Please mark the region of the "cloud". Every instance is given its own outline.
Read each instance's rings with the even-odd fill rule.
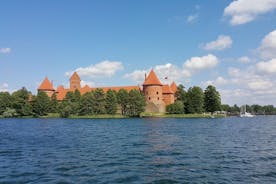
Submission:
[[[83,86],[88,85],[90,87],[96,86],[95,85],[95,83],[90,81],[81,80],[81,87],[85,87]]]
[[[174,81],[177,83],[186,83],[190,81],[190,77],[195,73],[201,70],[209,69],[215,67],[218,63],[218,59],[216,56],[209,54],[210,55],[199,57],[193,57],[188,60],[184,62],[182,66],[178,66],[171,63],[167,63],[162,65],[157,65],[153,67],[161,82],[166,83],[172,83],[170,82]],[[123,78],[128,78],[134,81],[139,84],[142,84],[145,78],[145,73],[150,73],[148,72],[152,69],[150,67],[149,69],[143,70],[136,70],[130,73],[125,74]]]
[[[198,18],[198,14],[192,14],[194,15],[189,15],[186,20],[187,23],[191,23],[195,22]]]
[[[252,21],[256,19],[259,15],[267,13],[272,11],[276,9],[276,1],[274,0],[238,0],[231,2],[224,10],[224,16],[229,16],[231,17],[230,22],[231,25],[239,25],[247,23]]]
[[[276,30],[273,30],[273,31],[266,35],[262,40],[261,45],[258,49],[260,56],[265,59],[269,59],[276,58]]]
[[[243,63],[250,63],[250,61],[249,57],[245,56],[238,58],[238,62]]]
[[[8,92],[9,91],[8,86],[10,86],[6,83],[2,83],[4,84],[0,85],[0,91],[4,92]]]
[[[276,58],[265,62],[263,61],[257,63],[256,65],[256,69],[259,73],[264,74],[268,74],[268,75],[272,74],[276,74]]]
[[[219,35],[217,39],[214,41],[212,41],[208,43],[204,44],[203,49],[208,50],[223,50],[229,48],[231,48],[233,42],[230,36],[223,35]]]
[[[0,53],[5,54],[7,54],[11,52],[11,48],[0,48]]]
[[[190,71],[194,72],[206,69],[214,68],[219,62],[218,58],[215,56],[211,54],[206,55],[208,56],[197,57],[193,57],[188,60],[184,63],[183,67],[188,69]]]
[[[109,77],[113,76],[116,72],[124,69],[123,65],[121,62],[115,61],[110,61],[106,60],[104,61],[103,61],[94,65],[91,65],[87,67],[80,67],[73,71],[75,71],[82,77],[92,78],[101,77]],[[73,72],[71,71],[65,73],[66,76],[70,76]]]

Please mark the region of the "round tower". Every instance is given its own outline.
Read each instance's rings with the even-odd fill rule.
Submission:
[[[149,74],[146,78],[143,84],[143,92],[145,96],[146,100],[146,111],[149,112],[164,112],[165,110],[165,105],[163,101],[163,95],[162,97],[163,92],[162,87],[162,83],[161,83],[153,70],[151,70]]]

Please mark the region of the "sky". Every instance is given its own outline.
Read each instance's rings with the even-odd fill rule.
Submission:
[[[69,76],[76,70],[82,79],[82,85],[88,84],[92,87],[130,85],[142,85],[145,74],[153,68],[163,83],[170,83],[174,81],[178,84],[183,84],[187,90],[193,86],[199,86],[204,89],[209,85],[214,85],[221,94],[222,102],[230,105],[237,104],[269,104],[276,105],[276,0],[186,0],[141,0],[137,1],[125,0],[74,0],[58,0],[37,1],[5,0],[0,2],[0,91],[7,91],[12,92],[24,86],[35,94],[40,83],[46,76],[53,81],[55,88],[59,85],[69,86]]]

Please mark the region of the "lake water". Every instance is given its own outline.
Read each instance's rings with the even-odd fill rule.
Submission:
[[[164,119],[86,119],[0,119],[0,183],[127,183],[243,183],[276,183],[276,116],[258,116],[254,118],[240,118],[236,117],[216,119],[176,119],[172,118]]]

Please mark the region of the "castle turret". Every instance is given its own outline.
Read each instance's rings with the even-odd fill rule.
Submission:
[[[165,107],[162,94],[163,94],[162,87],[162,83],[161,83],[153,70],[151,70],[149,74],[146,78],[143,84],[143,92],[145,96],[146,100],[146,111],[149,112],[165,112]]]
[[[47,77],[45,77],[45,78],[38,88],[37,90],[39,91],[43,91],[50,97],[52,96],[55,91],[55,90],[52,83],[51,83]]]
[[[79,76],[75,71],[72,76],[70,78],[70,90],[75,91],[76,89],[80,91],[81,87],[80,83],[81,81],[80,77]]]

